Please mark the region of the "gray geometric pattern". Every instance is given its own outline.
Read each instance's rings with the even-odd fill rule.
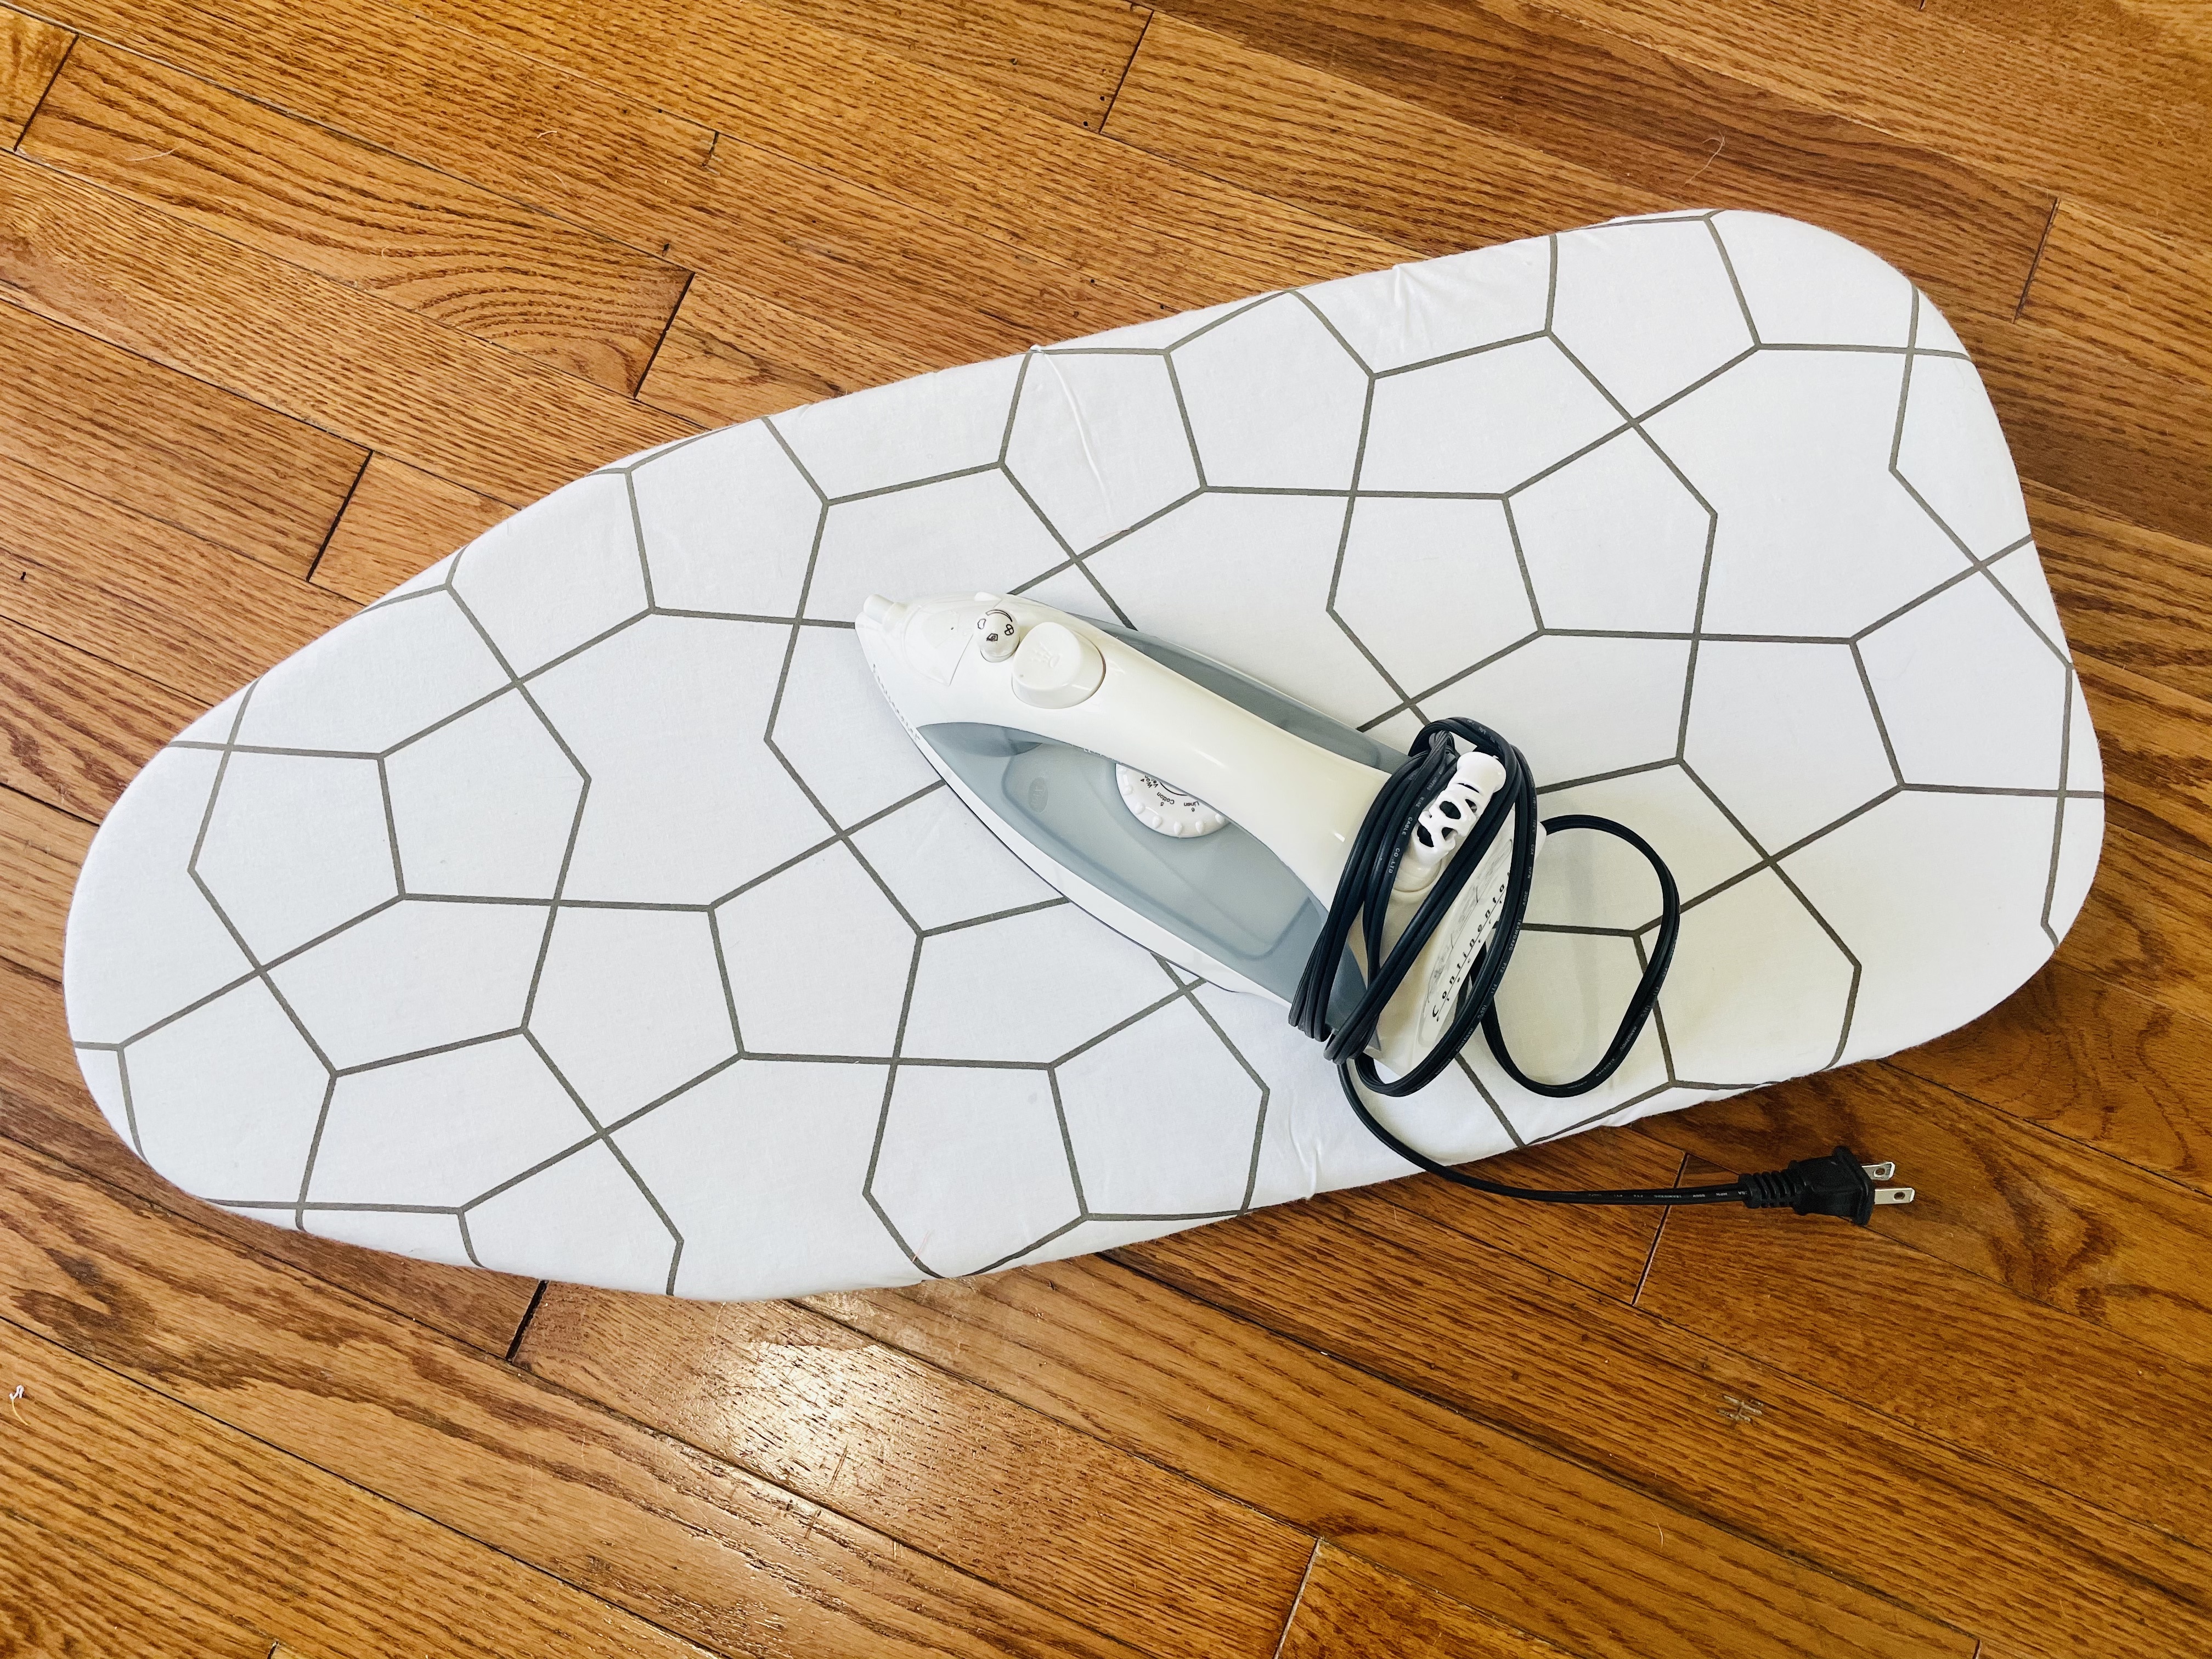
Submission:
[[[988,841],[876,709],[844,636],[861,595],[994,586],[1182,639],[1396,742],[1438,714],[1475,714],[1528,747],[1549,805],[1680,817],[1684,963],[1620,1085],[1564,1112],[1507,1083],[1479,1042],[1399,1125],[1455,1158],[1553,1137],[1899,1046],[1898,1013],[1864,1035],[1867,988],[1910,981],[1859,941],[1860,872],[1939,799],[2007,848],[2035,811],[2042,950],[2054,947],[2087,885],[2102,817],[2094,737],[2029,541],[1995,491],[1960,493],[1950,398],[1978,393],[1948,329],[1901,277],[1849,290],[1888,320],[1778,319],[1738,263],[1773,258],[1776,220],[1668,215],[1522,244],[1516,326],[1462,342],[1409,337],[1368,277],[1274,295],[942,376],[945,418],[902,426],[862,397],[679,441],[593,474],[435,567],[201,720],[155,760],[103,833],[71,924],[71,1017],[94,1091],[142,1157],[227,1208],[409,1253],[678,1293],[769,1294],[985,1270],[1117,1243],[1396,1170],[1282,1109],[1313,1077],[1179,969],[1104,933]],[[1834,392],[1833,427],[1807,396],[1811,448],[1843,456],[1869,386],[1883,386],[1877,467],[1912,515],[1832,592],[1758,588],[1765,521],[1807,510],[1700,451],[1708,411],[1774,373]],[[1504,1012],[1534,1070],[1580,1052],[1589,1022],[1556,1014],[1564,974],[1611,1013],[1655,936],[1650,889],[1563,840],[1548,856]],[[1705,995],[1750,1009],[1759,988],[1699,980],[1739,936],[1782,942],[1790,1042],[1735,1071]],[[1636,236],[1674,326],[1639,331],[1606,310],[1638,295],[1573,273]],[[1216,574],[1222,538],[1266,538],[1277,575]],[[2017,950],[1965,995],[1986,1006],[2037,965]],[[176,943],[127,970],[111,939],[144,931]],[[787,1172],[818,1157],[865,1214]],[[1080,994],[1042,992],[1073,963]]]

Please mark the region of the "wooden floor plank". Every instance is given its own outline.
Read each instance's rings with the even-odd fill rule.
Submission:
[[[1115,0],[911,0],[893,8],[860,0],[769,0],[777,11],[971,81],[1063,120],[1097,129],[1150,15],[1145,9]]]
[[[957,226],[842,179],[689,121],[413,13],[377,4],[355,9],[342,21],[276,0],[228,0],[221,16],[180,0],[47,0],[88,31],[279,107],[616,237],[693,270],[717,273],[796,310],[942,362],[965,361],[1086,332],[1175,308],[1133,293],[1110,289],[1064,263]]]
[[[770,149],[725,137],[708,167],[642,187],[627,179],[593,183],[574,191],[561,209],[709,276],[720,276],[798,313],[941,366],[1000,355],[1169,313],[1177,307],[1127,283],[1105,283],[1052,253],[960,225]],[[1039,125],[1074,132],[1039,117]]]
[[[1435,255],[1695,200],[1631,185],[1498,135],[1468,126],[1426,108],[1244,46],[1172,15],[1159,14],[1149,27],[1104,130],[1111,137]]]
[[[1756,207],[1808,219],[1868,244],[1901,266],[1942,301],[2012,312],[2026,283],[2052,201],[2049,193],[1978,172],[1941,152],[1724,74],[1703,70],[1563,15],[1559,9],[1423,0],[1385,0],[1353,10],[1308,0],[1187,0],[1176,13],[1258,51],[1410,103],[1670,201],[1692,194],[1701,206]],[[1223,112],[1258,101],[1248,92]]]
[[[1735,1170],[1778,1167],[1778,1148],[1820,1149],[1847,1143],[1871,1160],[1893,1161],[1921,1196],[1912,1206],[1882,1211],[1873,1230],[2036,1303],[2112,1330],[2148,1352],[2212,1367],[2212,1204],[2201,1195],[1886,1066],[1824,1073],[1651,1120],[1644,1128],[1655,1139]]]
[[[367,457],[360,447],[234,395],[10,303],[0,303],[0,358],[9,370],[0,387],[0,458],[39,470],[295,574],[305,574]],[[12,179],[26,164],[0,157],[0,179]],[[9,198],[0,196],[0,224],[14,219]],[[0,270],[16,262],[0,252]]]
[[[1783,1370],[1893,1415],[1932,1437],[2201,1544],[2212,1528],[2212,1503],[2190,1449],[2212,1403],[2212,1376],[2024,1299],[1965,1271],[1935,1270],[1900,1238],[1870,1230],[1797,1225],[1732,1207],[1664,1232],[1638,1306]],[[1815,1140],[1836,1120],[1802,1110],[1802,1091],[1764,1091],[1765,1139],[1802,1133]],[[1917,1204],[1948,1211],[1962,1206],[1953,1169],[1937,1164],[1923,1178],[1917,1162],[1901,1166],[1923,1184]],[[2065,1216],[2055,1233],[2132,1231],[2120,1207]],[[2058,1205],[2023,1183],[2007,1187],[2016,1205],[2051,1212]],[[1727,1180],[1734,1166],[1692,1160],[1686,1180]],[[1725,1147],[1727,1133],[1703,1132],[1696,1137]]]
[[[616,15],[576,0],[424,0],[416,9],[711,125],[726,135],[874,191],[915,209],[1182,307],[1212,303],[1276,287],[1389,264],[1396,251],[1365,236],[1011,105],[981,88],[830,33],[776,20],[761,0],[661,0]]]
[[[1841,1638],[1859,1654],[1948,1651],[1948,1637],[1867,1594],[1565,1458],[1103,1260],[1080,1260],[903,1291],[815,1297],[810,1305],[849,1326],[1340,1544],[1501,1620],[1595,1659],[1713,1659],[1714,1656],[1825,1655]]]
[[[69,52],[74,39],[70,32],[10,8],[0,7],[0,149],[13,148]]]
[[[547,1652],[662,1659],[698,1655],[699,1649],[405,1509],[236,1431],[11,1323],[0,1320],[0,1370],[25,1393],[0,1440],[7,1505],[46,1516],[77,1545],[187,1601],[213,1606],[319,1659],[387,1659],[396,1654],[437,1652],[534,1658]],[[79,1271],[100,1280],[98,1258],[83,1258]]]
[[[380,454],[372,455],[313,573],[313,585],[363,603],[372,601],[510,515],[510,506]]]
[[[0,960],[0,1134],[49,1154],[117,1189],[170,1211],[249,1251],[284,1262],[489,1353],[506,1354],[537,1288],[535,1280],[416,1261],[277,1228],[216,1210],[172,1187],[137,1158],[114,1133],[85,1091],[67,1034],[61,988],[49,978]],[[14,843],[0,836],[0,890],[19,882]],[[58,940],[58,914],[43,919],[58,930],[46,937]]]
[[[2198,698],[2212,700],[2212,646],[2199,621],[2212,611],[2212,548],[2150,531],[2104,514],[2057,490],[2031,483],[2025,491],[2039,555],[2070,642],[2077,651]]]
[[[2212,1021],[2185,1015],[2108,976],[2075,965],[2070,951],[2045,969],[2024,989],[1965,1029],[1892,1058],[1891,1065],[2212,1195]]]
[[[1313,1547],[1311,1537],[805,1310],[783,1304],[692,1304],[558,1285],[550,1288],[526,1330],[518,1357],[533,1371],[986,1579],[1167,1656],[1216,1659],[1271,1654]]]
[[[1540,1642],[1418,1587],[1325,1542],[1319,1548],[1276,1659],[1563,1659],[1562,1649]]]
[[[0,458],[0,602],[1,615],[204,705],[212,704],[350,615],[354,605],[281,572],[4,458]]]
[[[12,1501],[0,1499],[0,1652],[14,1656],[131,1655],[142,1659],[268,1659],[271,1638],[159,1583],[118,1565],[23,1513],[19,1494]],[[220,1596],[220,1584],[205,1587]]]
[[[2060,204],[2027,293],[2021,316],[2133,359],[2155,373],[2201,384],[2212,382],[2212,342],[2203,326],[2206,294],[2212,291],[2212,249],[2183,242],[2069,201]]]
[[[88,822],[12,789],[0,788],[0,955],[49,978],[58,978],[61,969],[62,929],[76,872],[89,846],[94,827]]]
[[[2187,3],[2154,8],[2122,0],[2063,1],[2046,6],[1952,0],[1907,9],[1887,0],[1791,0],[1764,9],[1752,27],[1735,27],[1693,0],[1572,0],[1565,9],[1682,58],[1872,124],[2008,175],[2063,191],[2201,239],[2212,226],[2212,187],[2200,162],[2212,118],[2212,84],[2188,40],[2197,8]]]
[[[2212,1639],[2212,1561],[2170,1537],[1928,1437],[1890,1418],[1565,1282],[1365,1194],[1268,1211],[1118,1253],[1162,1279],[1476,1415],[1573,1455],[1698,1513],[2019,1653],[2066,1659],[2101,1648],[2113,1628],[2129,1628],[2146,1654],[2191,1651]],[[1869,1328],[1856,1321],[1832,1340],[1856,1340]]]
[[[13,789],[88,821],[100,818],[146,759],[199,713],[205,704],[0,617],[0,787]]]
[[[638,393],[640,399],[705,426],[720,425],[754,418],[951,365],[957,353],[933,362],[844,330],[716,278],[695,279]]]
[[[125,1376],[149,1385],[274,1449],[292,1454],[689,1638],[731,1652],[1101,1658],[1135,1650],[964,1574],[838,1515],[313,1279],[252,1255],[27,1153],[0,1146],[0,1313]],[[406,1599],[433,1606],[436,1596],[415,1589]]]
[[[711,129],[614,95],[583,79],[456,33],[399,8],[372,7],[329,10],[275,0],[227,0],[218,12],[188,0],[39,0],[43,13],[92,37],[128,48],[280,109],[306,117],[539,206],[551,206],[588,179],[669,176],[701,168],[715,146]]]
[[[2212,386],[2160,374],[2090,341],[2040,323],[1954,310],[1950,319],[1984,379],[2021,475],[2132,523],[2195,543],[2212,543]]]
[[[1376,1195],[1474,1237],[1480,1238],[1624,1302],[1632,1300],[1651,1253],[1663,1212],[1656,1209],[1562,1206],[1502,1199],[1424,1176],[1377,1186]],[[1534,1188],[1613,1189],[1671,1186],[1680,1169],[1682,1152],[1636,1132],[1603,1128],[1484,1161],[1480,1173],[1492,1181]]]
[[[2097,732],[2110,808],[2117,823],[2160,838],[2198,857],[2212,857],[2212,756],[2205,750],[2204,733],[2212,724],[2212,703],[2084,653],[2075,665]]]
[[[2193,1018],[2212,1021],[2212,890],[2208,890],[2205,863],[2191,846],[2173,846],[2172,839],[2118,823],[2107,826],[2099,875],[2075,925],[2061,945],[2060,961],[2100,976]]]
[[[691,425],[365,294],[24,159],[0,155],[0,278],[18,304],[485,493],[520,501],[546,493],[603,462],[691,432]]]
[[[627,394],[635,391],[687,281],[682,270],[361,142],[281,113],[138,56],[91,41],[75,50],[21,141],[22,153],[237,241]]]

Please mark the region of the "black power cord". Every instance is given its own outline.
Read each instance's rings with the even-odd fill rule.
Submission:
[[[1911,1188],[1876,1188],[1893,1166],[1863,1164],[1846,1148],[1724,1183],[1680,1188],[1564,1190],[1519,1188],[1486,1180],[1439,1163],[1404,1143],[1375,1117],[1361,1091],[1385,1098],[1410,1096],[1437,1078],[1480,1027],[1499,1066],[1520,1085],[1543,1097],[1573,1097],[1598,1088],[1624,1064],[1657,1004],[1678,941],[1682,908],[1672,874],[1656,850],[1631,829],[1593,814],[1569,814],[1543,821],[1547,833],[1581,830],[1611,835],[1633,847],[1650,864],[1659,883],[1662,911],[1650,957],[1604,1054],[1583,1075],[1559,1084],[1533,1079],[1514,1061],[1505,1042],[1494,1003],[1522,927],[1534,874],[1538,797],[1526,757],[1498,734],[1472,719],[1449,718],[1426,724],[1364,817],[1291,1006],[1291,1024],[1323,1044],[1354,1115],[1379,1141],[1410,1164],[1454,1183],[1501,1197],[1572,1205],[1659,1206],[1732,1203],[1841,1217],[1864,1226],[1876,1204],[1910,1201]],[[1459,989],[1449,1027],[1427,1054],[1396,1079],[1383,1079],[1365,1051],[1389,1002],[1510,818],[1513,836],[1503,902],[1492,931]],[[1385,918],[1396,876],[1425,811],[1454,775],[1464,744],[1499,762],[1505,776],[1388,952],[1382,948]],[[1357,1000],[1332,1026],[1329,1016],[1355,925],[1370,968]]]

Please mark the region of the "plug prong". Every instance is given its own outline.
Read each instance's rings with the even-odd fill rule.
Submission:
[[[1916,1200],[1916,1190],[1910,1187],[1876,1188],[1873,1200],[1875,1206],[1909,1205]]]
[[[1895,1173],[1895,1163],[1887,1161],[1882,1163],[1864,1164],[1861,1166],[1866,1175],[1874,1181],[1883,1181],[1891,1178]]]

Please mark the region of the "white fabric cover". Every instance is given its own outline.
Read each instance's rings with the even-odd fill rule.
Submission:
[[[148,765],[98,836],[70,920],[67,998],[88,1083],[118,1133],[179,1185],[246,1215],[407,1254],[616,1286],[744,1298],[908,1281],[1085,1252],[1405,1170],[1350,1118],[1332,1073],[1275,1005],[1191,981],[1055,897],[949,797],[879,701],[848,629],[864,595],[1014,589],[1194,646],[1402,746],[1424,715],[1474,714],[1524,747],[1555,810],[1594,810],[1638,827],[1673,863],[1688,908],[1661,1017],[1607,1088],[1565,1103],[1526,1096],[1483,1048],[1390,1120],[1434,1154],[1459,1161],[1917,1044],[1996,1003],[2049,956],[2090,884],[2103,824],[2098,753],[1996,422],[1977,375],[1936,309],[1874,255],[1802,223],[1727,211],[1624,222],[1283,293],[912,380],[666,446],[587,477],[485,535],[209,713]],[[1656,889],[1633,855],[1594,836],[1554,842],[1501,1008],[1521,1061],[1541,1075],[1580,1068],[1613,1025],[1653,930]]]

